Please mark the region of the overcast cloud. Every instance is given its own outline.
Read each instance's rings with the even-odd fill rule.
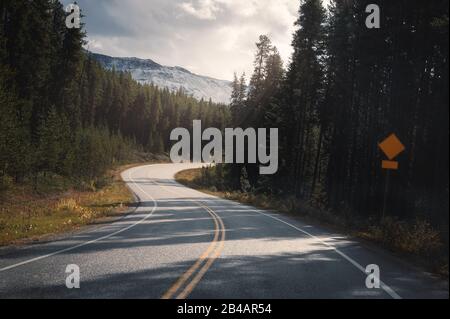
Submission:
[[[251,72],[255,48],[254,44],[260,34],[268,34],[281,53],[285,63],[289,59],[291,52],[291,42],[299,4],[299,0],[94,0],[77,0],[84,14],[90,50],[112,56],[150,58],[161,64],[172,66],[176,65],[185,67],[195,73],[231,80],[234,72]],[[63,4],[67,4],[72,1],[64,0]]]

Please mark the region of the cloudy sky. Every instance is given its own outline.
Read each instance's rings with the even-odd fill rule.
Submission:
[[[197,74],[231,80],[234,72],[251,72],[256,40],[260,34],[268,34],[287,62],[291,54],[291,41],[299,4],[299,0],[94,0],[78,0],[79,5],[84,12],[90,50],[112,56],[150,58],[161,64],[172,66],[182,66]],[[64,0],[63,4],[69,4],[70,0]]]

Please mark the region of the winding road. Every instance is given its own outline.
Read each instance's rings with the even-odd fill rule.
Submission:
[[[200,166],[199,164],[158,164],[133,168],[123,173],[123,178],[139,200],[139,204],[133,212],[114,222],[94,227],[52,242],[0,250],[0,298],[161,298],[165,299],[270,298],[280,299],[307,298],[449,298],[448,283],[411,266],[386,251],[363,244],[344,236],[275,212],[263,211],[244,205],[201,193],[176,183],[173,176],[179,171]],[[66,284],[66,267],[72,264],[79,266],[81,276],[80,289],[67,289]],[[372,264],[379,265],[381,277],[380,289],[366,288],[366,267]]]

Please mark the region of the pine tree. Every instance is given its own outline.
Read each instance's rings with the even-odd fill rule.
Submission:
[[[251,186],[248,175],[247,170],[244,166],[241,171],[240,182],[240,188],[243,193],[247,193],[251,191]]]
[[[62,122],[55,108],[51,108],[46,117],[41,123],[38,129],[38,145],[36,163],[37,171],[52,172],[56,172],[63,149],[61,141],[62,127]]]
[[[247,84],[246,75],[244,71],[241,76],[239,80],[238,102],[239,100],[241,104],[244,104],[246,99],[247,93]]]
[[[231,99],[230,108],[233,118],[233,122],[237,124],[240,120],[245,111],[246,101],[246,83],[245,74],[244,72],[238,80],[236,72],[234,78],[232,85],[232,92]]]
[[[260,97],[261,91],[263,90],[264,82],[266,78],[267,74],[267,61],[273,48],[271,41],[267,35],[261,35],[258,42],[256,43],[257,51],[255,55],[254,67],[254,71],[250,81],[248,96],[250,101],[257,104]]]
[[[239,96],[240,86],[238,78],[236,73],[234,73],[234,78],[232,84],[231,102],[230,106],[232,107],[237,105],[239,102]]]
[[[16,107],[14,98],[9,95],[4,88],[3,84],[0,80],[0,180],[9,172],[9,165],[14,159],[14,154],[17,141],[19,126],[17,115],[15,108]]]
[[[292,151],[287,158],[291,165],[288,169],[292,174],[291,182],[295,193],[300,196],[307,196],[311,191],[311,187],[308,187],[308,183],[313,183],[313,175],[314,165],[312,156],[316,151],[315,147],[319,144],[317,130],[317,116],[322,93],[323,73],[323,64],[321,60],[323,53],[325,11],[320,0],[306,0],[301,4],[299,18],[296,24],[299,28],[295,34],[293,42],[294,51],[292,61],[288,71],[284,105],[284,114],[291,118],[286,120],[292,123],[293,128],[293,137],[287,142],[293,146]]]

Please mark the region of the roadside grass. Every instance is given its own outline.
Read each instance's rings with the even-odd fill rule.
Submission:
[[[409,222],[401,221],[388,217],[381,221],[373,219],[366,220],[347,214],[338,214],[322,209],[315,208],[293,197],[283,197],[269,196],[264,194],[246,193],[238,191],[220,191],[214,186],[205,186],[203,182],[202,169],[191,169],[178,173],[175,177],[179,183],[206,193],[227,199],[254,206],[261,209],[274,210],[291,216],[301,216],[304,220],[317,223],[327,227],[367,241],[372,242],[410,259],[415,263],[422,265],[430,271],[441,276],[448,278],[449,251],[442,234],[431,226],[428,222],[418,219]]]
[[[109,171],[101,180],[90,183],[79,183],[57,176],[41,176],[37,184],[39,188],[35,189],[28,182],[23,185],[9,185],[8,189],[1,193],[0,210],[0,246],[38,240],[48,236],[76,230],[82,226],[91,224],[101,219],[117,216],[125,212],[127,208],[133,201],[132,195],[120,177],[120,172],[127,167],[122,167]]]
[[[66,178],[53,174],[40,174],[36,180],[26,179],[20,184],[16,184],[9,176],[0,176],[0,247],[13,244],[21,244],[50,238],[55,235],[72,232],[84,226],[106,221],[119,216],[126,212],[134,201],[134,197],[121,178],[120,173],[133,167],[150,164],[168,163],[170,159],[166,154],[155,154],[139,151],[133,151],[125,162],[134,164],[117,163],[115,167],[99,178],[89,181]]]

